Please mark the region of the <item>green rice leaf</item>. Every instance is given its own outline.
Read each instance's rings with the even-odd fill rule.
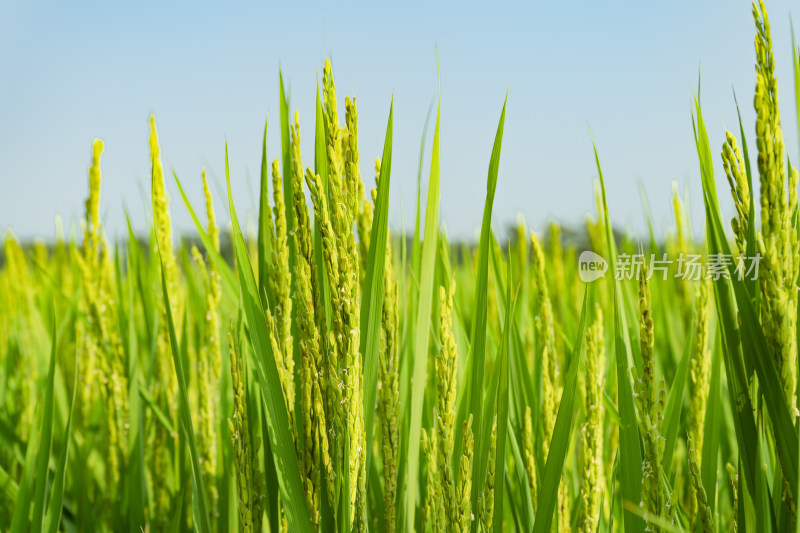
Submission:
[[[226,144],[225,156],[228,197],[233,229],[232,234],[240,280],[242,301],[250,332],[251,344],[255,353],[255,365],[267,416],[268,432],[277,474],[281,496],[286,514],[289,530],[301,533],[310,533],[311,526],[305,501],[305,492],[302,485],[298,461],[290,431],[288,416],[275,360],[272,351],[265,319],[265,313],[234,206],[231,190],[227,148]]]
[[[515,301],[506,306],[506,317],[499,361],[500,373],[500,383],[498,393],[497,424],[495,461],[493,533],[502,533],[503,527],[504,498],[505,492],[501,487],[505,487],[505,456],[509,417],[509,360],[511,348],[511,337],[510,333],[513,326],[511,319],[514,313]],[[508,278],[506,300],[511,303],[511,262],[508,261]],[[491,428],[488,436],[491,438]]]
[[[414,529],[414,521],[418,492],[420,439],[422,423],[422,411],[428,360],[428,351],[434,282],[435,264],[439,231],[438,231],[440,183],[439,139],[441,110],[441,104],[439,103],[433,143],[430,178],[428,188],[424,235],[420,271],[420,286],[416,317],[413,371],[411,381],[411,405],[407,446],[406,470],[407,475],[405,511],[405,527],[408,532]]]
[[[681,411],[687,379],[692,346],[695,330],[694,325],[684,345],[684,352],[681,358],[680,363],[671,387],[664,412],[664,416],[662,424],[662,435],[666,441],[662,461],[662,466],[665,472],[673,472],[669,477],[674,478],[674,472],[672,468],[672,460],[678,433]]]
[[[488,275],[490,247],[492,243],[491,226],[492,210],[496,189],[504,127],[507,99],[506,95],[495,137],[489,165],[486,194],[478,256],[477,284],[475,291],[475,308],[470,341],[472,352],[472,384],[469,392],[470,402],[470,412],[473,418],[473,426],[478,432],[474,439],[475,455],[483,460],[483,448],[489,444],[489,436],[482,433],[482,413],[483,397],[487,335],[488,285]],[[483,485],[480,477],[483,470],[483,464],[478,464],[473,469],[471,501],[473,510],[477,505],[477,500]],[[477,524],[473,523],[473,532],[477,528]]]
[[[721,382],[720,357],[719,350],[714,350],[712,357],[710,383],[703,432],[704,437],[702,450],[701,475],[703,485],[707,495],[709,507],[715,510],[717,472],[720,438],[720,421],[722,417],[721,400]]]
[[[618,471],[621,487],[621,496],[623,500],[637,504],[641,501],[642,479],[642,461],[639,443],[639,430],[634,405],[632,386],[630,380],[630,362],[632,358],[624,308],[624,299],[620,285],[615,280],[614,273],[616,269],[616,247],[611,226],[603,176],[596,147],[593,142],[595,159],[600,181],[603,204],[607,249],[609,256],[609,269],[612,274],[610,278],[614,297],[614,338],[616,369],[618,388],[618,407],[620,418],[619,432],[620,466]],[[644,521],[625,507],[624,525],[626,533],[636,533],[644,530],[645,526]]]
[[[591,285],[586,285],[577,336],[570,359],[569,368],[565,376],[563,392],[559,406],[543,477],[539,492],[537,503],[537,510],[533,529],[533,533],[546,533],[550,531],[558,495],[558,491],[571,436],[574,403],[576,394],[578,369],[580,365],[582,343],[585,332],[586,311],[591,298],[590,289]]]
[[[194,491],[194,504],[198,521],[195,525],[200,532],[211,533],[210,514],[206,494],[193,427],[187,387],[188,382],[185,373],[182,351],[177,339],[172,314],[164,269],[162,263],[161,275],[163,296],[174,366],[178,378],[179,392],[179,407],[181,428],[189,446],[192,476],[192,484]]]
[[[221,255],[216,250],[212,242],[210,237],[194,211],[174,170],[173,175],[184,203],[191,217],[199,237],[203,243],[206,252],[220,275],[223,285],[228,293],[234,295],[234,297],[238,295],[238,282],[232,269]]]
[[[78,386],[78,362],[76,358],[73,385],[73,392],[70,404],[68,417],[63,437],[62,448],[57,461],[55,474],[54,478],[43,531],[50,533],[56,533],[60,524],[62,513],[62,507],[65,488],[65,481],[69,450],[72,437],[72,425],[73,415]]]
[[[43,525],[45,506],[45,499],[48,485],[50,452],[51,451],[54,421],[53,417],[54,405],[54,397],[57,342],[58,338],[55,321],[55,311],[53,310],[50,363],[46,379],[44,383],[44,398],[42,423],[37,447],[36,468],[36,477],[33,513],[31,525],[31,531],[40,531]]]
[[[370,442],[373,433],[373,428],[378,380],[378,367],[380,347],[380,335],[383,316],[384,286],[388,232],[388,217],[392,151],[393,105],[392,99],[387,127],[374,212],[364,287],[364,293],[361,301],[360,320],[362,330],[360,351],[364,359],[363,369],[364,375],[364,402],[365,434]],[[367,445],[366,468],[369,473],[373,447]]]
[[[268,118],[264,127],[262,146],[262,154],[260,172],[260,185],[258,219],[258,243],[257,252],[258,262],[257,267],[259,286],[261,292],[268,290],[269,268],[267,263],[271,260],[272,246],[272,234],[270,222],[272,215],[269,203],[269,194],[268,189],[269,179],[269,163],[267,159],[267,134]]]

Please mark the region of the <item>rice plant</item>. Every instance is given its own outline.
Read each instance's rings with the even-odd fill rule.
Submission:
[[[423,131],[417,187],[422,190],[425,153],[431,143],[426,205],[418,197],[412,234],[389,229],[394,102],[389,100],[384,144],[366,184],[361,174],[357,99],[338,97],[330,60],[323,63],[312,118],[293,113],[280,75],[280,155],[270,158],[266,149],[270,124],[264,124],[256,233],[245,235],[232,198],[227,141],[224,146],[227,198],[214,198],[204,169],[180,177],[165,170],[155,118],[150,116],[151,206],[150,235],[137,238],[128,219],[128,238],[111,242],[101,221],[102,153],[115,148],[95,139],[91,145],[86,203],[79,236],[59,237],[54,246],[28,245],[6,232],[0,274],[0,529],[12,531],[369,531],[474,532],[626,531],[795,531],[799,528],[797,284],[799,273],[797,174],[784,145],[769,17],[763,1],[753,5],[756,57],[754,138],[747,124],[726,133],[720,156],[735,210],[729,229],[722,218],[712,151],[698,96],[690,118],[703,192],[705,234],[692,236],[684,199],[672,185],[673,229],[646,241],[615,232],[597,147],[596,212],[587,216],[584,250],[558,223],[536,233],[521,218],[507,240],[492,231],[493,203],[498,185],[507,100],[503,102],[493,146],[482,147],[489,159],[480,240],[472,245],[451,243],[439,224],[440,182],[450,178],[440,159],[440,105],[430,144]],[[197,231],[185,241],[173,235],[172,212],[186,209]],[[606,263],[602,272],[582,269],[587,250]],[[187,201],[187,189],[204,191],[202,210]],[[313,138],[314,154],[301,153],[301,133]],[[795,81],[800,80],[800,50],[793,50]],[[747,136],[755,140],[755,167],[751,169]],[[220,224],[217,213],[229,213],[231,226]],[[181,197],[167,197],[171,180]]]

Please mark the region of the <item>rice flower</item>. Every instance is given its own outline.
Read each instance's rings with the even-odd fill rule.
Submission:
[[[166,191],[155,119],[151,114],[150,121],[150,150],[152,167],[151,174],[151,194],[154,224],[159,256],[172,306],[173,315],[176,319],[176,328],[180,328],[180,322],[182,315],[182,306],[178,288],[178,266],[173,252],[171,220],[169,210],[169,200]],[[167,329],[166,310],[160,298],[158,307],[161,317],[157,334],[157,349],[155,360],[153,396],[160,405],[165,406],[174,419],[177,413],[178,384],[173,365]],[[160,424],[154,424],[152,451],[151,482],[154,494],[154,517],[159,525],[163,525],[170,500],[169,489],[163,478],[166,474],[168,458],[165,428]]]
[[[632,368],[634,380],[634,395],[643,445],[643,460],[642,495],[645,510],[649,516],[662,516],[666,502],[661,483],[662,468],[661,463],[665,443],[661,433],[661,426],[666,395],[663,379],[658,389],[656,385],[654,343],[654,327],[653,323],[650,285],[645,264],[639,277],[640,343],[642,362],[642,377],[636,376],[636,367]]]
[[[699,463],[697,456],[695,442],[690,438],[688,438],[689,456],[689,470],[692,486],[697,497],[698,517],[703,533],[714,533],[716,529],[714,521],[705,490],[703,486]]]
[[[495,472],[496,450],[497,419],[495,415],[493,422],[489,445],[488,465],[486,481],[477,502],[477,513],[482,531],[487,532],[491,531],[493,526],[494,508]]]
[[[463,424],[463,438],[462,455],[459,462],[460,468],[458,478],[458,484],[455,494],[454,506],[455,510],[454,519],[447,531],[458,531],[462,533],[469,533],[474,516],[471,509],[471,490],[474,449],[474,437],[472,427],[472,414]]]
[[[543,423],[544,431],[543,452],[546,457],[548,452],[557,413],[557,402],[558,390],[556,382],[556,361],[557,357],[553,313],[548,291],[545,273],[545,265],[544,254],[536,235],[532,231],[531,238],[533,253],[533,269],[538,299],[539,311],[537,319],[537,336],[542,355],[543,403]]]
[[[769,20],[763,0],[753,4],[753,15],[756,27],[755,47],[757,60],[754,105],[757,114],[756,133],[761,194],[761,227],[759,247],[762,258],[759,279],[763,296],[761,302],[762,325],[768,345],[772,350],[789,410],[796,416],[797,342],[795,334],[798,296],[795,285],[800,265],[798,254],[798,234],[793,222],[793,214],[797,206],[798,172],[790,167],[787,175],[785,167],[786,156],[778,106],[777,83],[774,73],[774,59]]]
[[[315,408],[317,399],[314,385],[320,373],[319,366],[322,360],[320,335],[317,325],[316,310],[321,307],[316,303],[319,297],[315,289],[318,285],[312,243],[310,218],[304,195],[302,160],[300,150],[299,114],[295,112],[295,123],[291,126],[292,154],[292,174],[296,223],[294,236],[298,252],[294,279],[296,290],[296,314],[300,338],[299,343],[302,366],[300,371],[301,395],[300,401],[304,433],[303,437],[304,448],[298,451],[309,513],[314,524],[318,519],[319,490],[317,486],[318,475],[317,466],[320,453],[328,453],[325,449],[320,450],[319,431],[326,432],[325,421],[319,419],[319,411]],[[333,477],[329,469],[327,477],[330,491],[334,496]],[[332,466],[331,462],[322,460],[324,464]],[[330,387],[335,392],[338,387]]]
[[[395,502],[397,491],[400,410],[399,399],[399,357],[400,341],[398,328],[399,320],[399,305],[398,284],[394,276],[392,245],[391,240],[387,239],[385,259],[384,282],[384,296],[382,314],[379,368],[379,384],[377,410],[378,418],[382,426],[382,458],[383,462],[385,525],[387,533],[392,533],[396,529]],[[376,201],[380,173],[379,160],[376,160],[376,188],[372,189],[372,201]],[[366,264],[366,257],[362,252],[362,259]],[[365,207],[371,204],[364,202]]]
[[[586,377],[584,383],[584,395],[586,419],[582,431],[582,441],[584,474],[581,485],[581,499],[583,503],[582,519],[578,526],[583,533],[595,533],[601,513],[602,491],[604,485],[603,472],[603,395],[604,381],[603,373],[605,365],[602,310],[597,305],[595,321],[586,333]]]
[[[452,333],[452,320],[453,298],[455,290],[455,281],[451,281],[450,290],[446,291],[444,287],[440,287],[440,312],[439,329],[441,348],[435,360],[437,391],[437,405],[435,417],[435,425],[438,445],[437,452],[437,465],[439,472],[446,515],[449,517],[451,527],[457,527],[459,510],[455,506],[455,483],[450,460],[453,455],[456,389],[457,363],[458,355],[454,337]]]
[[[536,504],[538,499],[537,480],[537,476],[534,449],[534,435],[532,418],[530,406],[526,406],[524,417],[524,429],[523,433],[524,445],[524,461],[534,512],[536,509]]]
[[[227,420],[233,444],[236,473],[239,517],[239,530],[248,533],[261,531],[260,523],[259,497],[255,490],[253,466],[251,462],[250,421],[247,410],[246,383],[246,378],[244,374],[244,362],[238,345],[235,341],[230,331],[228,337],[230,360],[230,368],[233,388],[234,408],[232,417]]]
[[[678,191],[677,183],[673,181],[672,186],[673,192],[672,197],[673,209],[676,225],[676,229],[675,240],[673,244],[674,249],[671,250],[675,257],[684,257],[690,253],[690,245],[688,233],[688,222],[683,202]],[[691,297],[688,280],[678,278],[676,285],[681,304],[681,308],[686,312],[690,309]]]
[[[722,147],[722,157],[724,170],[728,180],[737,214],[731,221],[736,243],[740,254],[744,254],[746,249],[746,241],[749,224],[750,208],[750,189],[742,154],[739,148],[735,137],[730,131],[726,131],[726,140]]]
[[[293,419],[294,414],[295,391],[294,378],[294,348],[291,327],[292,301],[290,290],[292,283],[292,278],[289,266],[289,251],[286,216],[286,209],[283,196],[283,185],[279,169],[279,162],[277,158],[273,161],[272,167],[274,230],[272,253],[272,267],[269,272],[269,278],[275,303],[273,308],[275,323],[275,328],[270,329],[271,334],[276,336],[276,352],[281,374],[281,380],[288,412]]]

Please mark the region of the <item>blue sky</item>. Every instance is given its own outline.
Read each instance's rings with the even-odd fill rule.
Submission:
[[[390,222],[394,228],[412,224],[420,140],[427,111],[437,95],[436,49],[440,58],[442,99],[441,152],[441,221],[453,237],[473,237],[480,225],[490,151],[507,89],[508,109],[494,213],[495,230],[502,230],[522,212],[535,230],[553,219],[579,225],[593,208],[594,163],[589,126],[598,145],[614,223],[641,234],[645,228],[638,186],[641,181],[651,201],[657,232],[671,227],[671,181],[689,189],[696,229],[702,220],[697,159],[692,136],[690,104],[702,71],[702,103],[714,153],[718,154],[726,128],[738,131],[732,89],[737,92],[748,137],[753,143],[754,31],[749,2],[562,2],[537,5],[465,3],[431,6],[426,3],[282,3],[278,5],[183,3],[164,7],[152,1],[126,6],[109,3],[0,2],[0,232],[10,227],[21,237],[53,237],[55,214],[76,227],[82,215],[92,139],[105,140],[101,213],[111,236],[123,235],[125,206],[139,231],[147,229],[149,184],[148,115],[156,113],[165,164],[173,167],[196,203],[202,202],[200,171],[205,166],[222,193],[224,135],[228,138],[235,201],[241,212],[255,212],[263,123],[269,114],[268,156],[278,156],[278,70],[280,66],[291,93],[291,108],[300,110],[305,165],[313,164],[314,83],[326,55],[332,58],[339,99],[349,94],[357,96],[362,176],[371,185],[373,160],[381,152],[390,100],[394,94],[395,120]],[[793,94],[789,2],[769,1],[786,146],[791,159],[798,160],[797,120]],[[191,221],[171,181],[173,219],[179,231],[191,231]],[[422,177],[428,178],[432,123]],[[717,181],[727,190],[718,156]],[[225,205],[218,193],[216,203],[222,219]]]

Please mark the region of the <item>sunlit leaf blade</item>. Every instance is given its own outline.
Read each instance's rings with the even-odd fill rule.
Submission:
[[[591,285],[587,285],[584,295],[583,303],[576,341],[570,358],[569,368],[565,376],[563,393],[559,406],[541,487],[539,489],[537,508],[533,531],[535,533],[549,533],[558,496],[558,489],[571,436],[573,417],[573,410],[577,386],[578,369],[580,365],[582,344],[585,332],[586,311],[591,298],[590,291]],[[563,520],[567,517],[558,517]]]
[[[261,299],[233,202],[228,163],[228,154],[226,145],[225,161],[229,204],[233,229],[232,235],[241,288],[242,303],[248,323],[252,346],[255,351],[253,358],[267,416],[268,430],[281,496],[290,532],[310,533],[311,527],[296,453],[290,432],[289,421],[274,355],[272,351]]]
[[[393,105],[392,100],[387,127],[374,212],[369,250],[367,261],[363,296],[361,301],[360,320],[362,330],[360,351],[364,359],[364,404],[365,434],[369,436],[373,435],[373,428],[378,380],[378,369],[380,346],[380,334],[383,316],[382,311],[384,296],[384,282],[388,233],[388,217],[392,151]],[[373,446],[367,446],[366,467],[369,472]]]
[[[62,446],[56,465],[55,473],[43,531],[50,533],[55,533],[58,529],[61,521],[63,500],[65,489],[65,485],[67,464],[70,446],[72,439],[72,426],[76,395],[77,395],[78,362],[76,358],[73,386],[73,392],[70,404],[67,422],[64,432]]]
[[[511,302],[511,262],[509,261],[508,266],[506,299],[509,303],[506,308],[506,315],[500,357],[498,362],[500,369],[500,382],[498,393],[496,444],[495,457],[488,460],[495,460],[494,499],[493,533],[502,533],[503,528],[504,500],[505,491],[503,490],[506,474],[505,467],[506,443],[508,431],[509,411],[509,365],[511,346],[511,331],[513,327],[512,318],[516,301]]]
[[[36,444],[35,483],[31,531],[41,531],[43,523],[46,491],[48,483],[50,451],[52,442],[53,420],[54,385],[57,347],[57,333],[54,319],[52,326],[51,343],[51,349],[48,372],[43,383],[44,389],[44,401],[42,405],[41,423],[38,443]],[[24,520],[27,521],[28,510],[26,505],[24,509]],[[12,519],[12,530],[16,530],[14,524]],[[34,445],[31,440],[29,447]]]
[[[189,447],[191,464],[192,480],[192,485],[194,489],[196,511],[195,515],[199,520],[196,526],[200,531],[209,533],[212,531],[211,526],[209,508],[206,496],[206,491],[203,478],[191,416],[188,393],[188,382],[185,372],[182,352],[175,331],[164,269],[162,264],[161,274],[163,299],[174,366],[178,378],[179,392],[180,425]]]
[[[414,363],[411,381],[411,405],[407,446],[407,475],[405,513],[405,529],[411,531],[414,527],[414,517],[416,508],[418,491],[420,439],[421,432],[424,386],[428,361],[428,348],[434,284],[435,263],[439,230],[438,230],[440,183],[439,139],[441,108],[439,103],[433,143],[430,178],[428,187],[424,234],[420,270],[420,285],[416,316],[414,355]]]
[[[265,123],[262,144],[262,152],[260,172],[260,184],[258,218],[257,253],[257,266],[259,286],[260,291],[265,291],[268,287],[268,263],[271,259],[272,238],[271,223],[272,212],[269,203],[269,163],[267,159],[267,133],[268,119]]]
[[[606,235],[606,240],[611,283],[614,299],[614,340],[617,382],[618,386],[618,408],[620,417],[619,434],[620,462],[618,471],[621,487],[621,496],[624,501],[633,502],[636,506],[641,501],[642,479],[642,461],[639,443],[639,430],[634,405],[632,386],[630,380],[630,372],[631,350],[628,334],[621,288],[615,279],[616,265],[616,248],[611,225],[603,175],[596,147],[593,148],[601,187]],[[644,521],[625,507],[624,525],[626,533],[636,533],[644,530],[645,526]]]
[[[665,440],[665,447],[662,460],[662,466],[665,472],[671,472],[672,459],[679,428],[680,416],[688,374],[692,346],[695,332],[693,327],[684,345],[684,352],[682,356],[676,373],[672,383],[664,412],[664,416],[662,424],[662,436]]]
[[[489,165],[486,194],[478,256],[477,282],[475,292],[476,297],[471,338],[472,380],[470,392],[470,412],[473,418],[473,426],[476,430],[475,447],[475,456],[480,459],[473,469],[472,490],[471,497],[472,507],[476,509],[478,497],[483,486],[482,480],[486,469],[483,448],[488,445],[488,437],[482,433],[482,407],[483,401],[487,332],[488,288],[488,275],[490,247],[492,243],[491,232],[492,211],[496,189],[504,127],[507,99],[506,95],[495,137]],[[473,530],[478,526],[474,523]]]
[[[207,231],[200,221],[191,205],[177,176],[173,170],[173,175],[184,203],[191,217],[198,234],[210,259],[219,273],[226,290],[231,294],[238,295],[238,282],[234,273],[229,265],[216,249]]]

